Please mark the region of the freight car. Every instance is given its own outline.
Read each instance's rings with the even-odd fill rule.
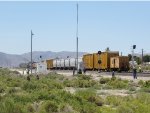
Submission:
[[[110,51],[106,52],[102,52],[100,55],[97,53],[92,54],[94,55],[94,67],[92,67],[96,70],[101,69],[99,70],[104,70],[109,71],[110,69],[110,58],[115,56],[119,56],[119,52],[115,51]],[[98,62],[100,59],[101,63],[99,64]]]
[[[48,68],[46,69],[71,69],[76,68],[76,58],[70,58],[68,59],[51,59],[47,60],[47,66]],[[78,58],[78,64],[79,66],[77,67],[82,68],[81,66],[82,64],[82,57]]]
[[[111,70],[118,71],[128,71],[129,69],[129,58],[126,56],[119,56],[115,57],[111,57],[110,62],[110,66]]]
[[[119,52],[117,51],[108,51],[106,52],[101,52],[101,54],[95,53],[91,54],[87,54],[83,55],[83,59],[81,56],[78,60],[78,65],[79,69],[84,70],[82,69],[89,70],[100,70],[98,69],[106,71],[115,70],[125,71],[129,70],[129,60],[127,56],[119,56]],[[51,59],[46,61],[47,63],[47,68],[50,69],[76,69],[76,58],[69,58],[65,59]]]
[[[85,69],[89,70],[93,70],[94,65],[94,61],[93,57],[94,59],[93,54],[85,54],[87,55],[83,55],[83,64]]]
[[[110,58],[115,56],[119,56],[119,52],[117,51],[112,52],[114,51],[109,51],[107,52],[101,52],[100,56],[98,53],[96,53],[83,55],[83,64],[85,69],[88,70],[96,70],[100,69],[101,70],[108,70],[106,71],[110,70]],[[101,63],[100,64],[98,63],[100,60]]]
[[[46,60],[47,65],[47,69],[49,69],[53,68],[53,59],[49,59],[51,60]]]

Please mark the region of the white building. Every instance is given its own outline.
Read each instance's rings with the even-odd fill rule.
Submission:
[[[44,61],[36,63],[36,73],[39,74],[46,74],[47,72],[47,66],[46,61]]]

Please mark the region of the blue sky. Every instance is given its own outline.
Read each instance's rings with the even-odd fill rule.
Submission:
[[[0,2],[0,52],[4,52],[12,54],[21,54],[30,51],[30,30],[32,29],[34,34],[33,43],[33,51],[52,51],[56,52],[61,51],[76,51],[76,2]],[[79,51],[88,52],[96,52],[99,50],[104,51],[107,46],[111,50],[123,52],[123,55],[126,55],[131,52],[131,45],[136,44],[137,46],[136,53],[140,53],[142,48],[143,48],[145,52],[150,53],[150,6],[150,2],[79,2]]]

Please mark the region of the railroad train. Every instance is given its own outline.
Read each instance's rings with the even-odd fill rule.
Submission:
[[[119,71],[128,71],[129,69],[129,60],[128,56],[119,56],[119,52],[117,51],[108,51],[104,52],[99,53],[101,54],[98,53],[86,54],[79,58],[78,59],[78,68],[82,70],[84,69],[87,70],[97,70],[112,71],[110,70]],[[65,59],[50,59],[46,60],[47,65],[47,69],[76,69],[77,59],[75,58],[69,58]]]

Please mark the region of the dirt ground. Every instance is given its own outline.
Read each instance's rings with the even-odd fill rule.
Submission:
[[[133,79],[132,72],[130,76],[129,75],[123,76],[125,75],[114,75],[118,78],[120,78],[126,80],[133,80],[138,82],[140,80],[144,80],[145,81],[150,80],[150,76],[148,77],[146,77],[138,76],[138,73],[137,75],[137,79]],[[102,77],[107,78],[111,78],[112,76],[112,75],[102,72],[101,73],[97,73],[93,72],[94,73],[90,72],[87,72],[86,75],[91,75],[92,76],[94,80],[98,80]],[[71,71],[56,71],[56,73],[61,74],[65,76],[72,76],[73,74],[73,72]]]

